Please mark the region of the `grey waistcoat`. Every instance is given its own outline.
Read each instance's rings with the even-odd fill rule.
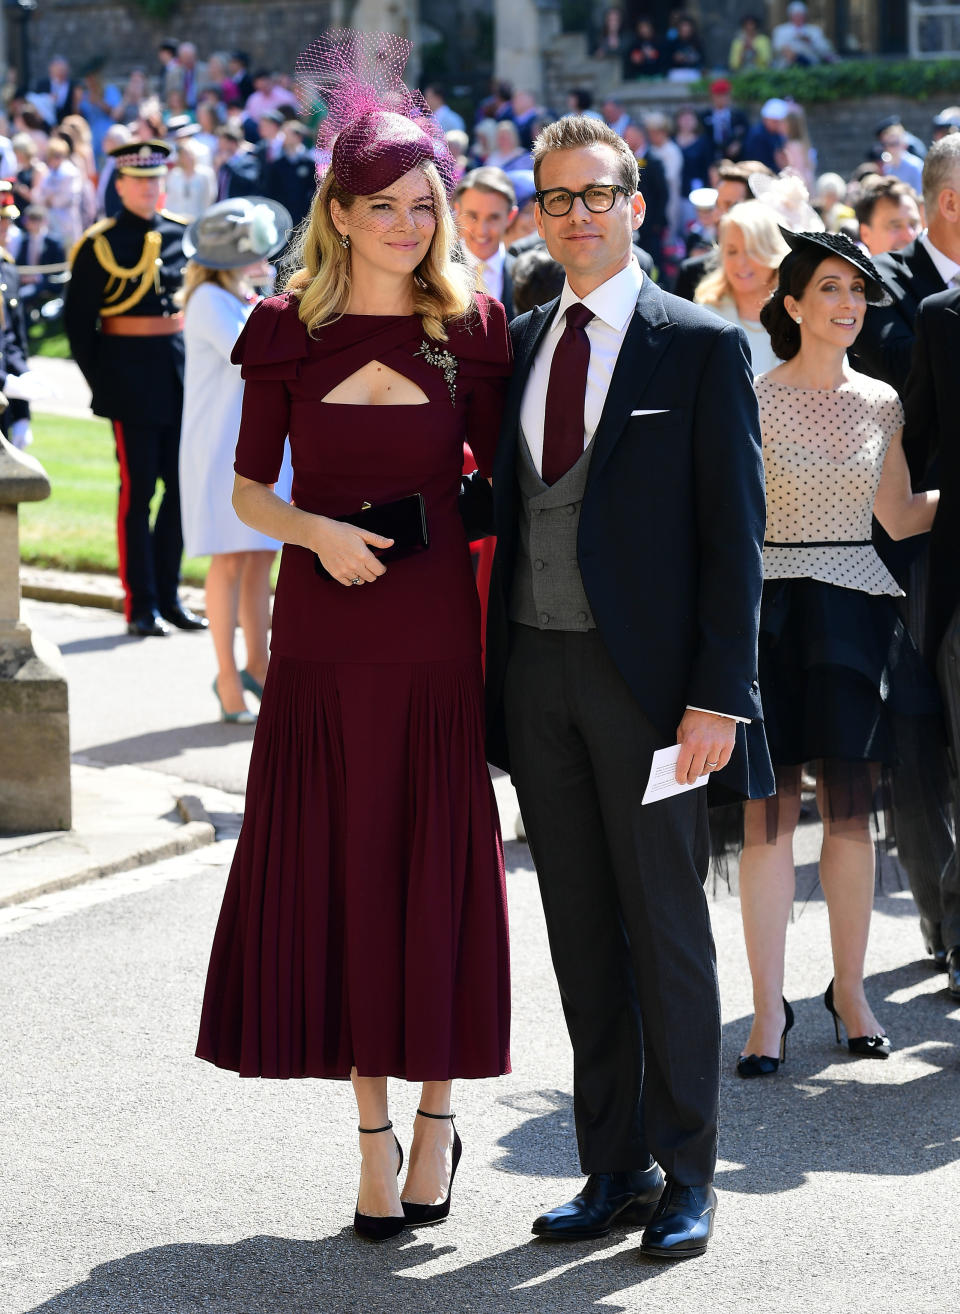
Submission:
[[[577,542],[581,505],[587,481],[593,447],[592,441],[575,465],[554,485],[548,486],[538,474],[522,432],[517,445],[517,471],[520,493],[520,516],[518,542],[510,602],[510,616],[513,621],[544,630],[587,631],[596,628],[583,585],[577,558]]]

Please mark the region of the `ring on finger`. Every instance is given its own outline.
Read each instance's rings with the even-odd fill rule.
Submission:
[[[359,585],[363,582],[359,576],[354,576],[350,581],[350,585]]]
[[[707,768],[717,768],[719,765],[719,760],[715,762],[710,762],[708,761],[704,763]]]

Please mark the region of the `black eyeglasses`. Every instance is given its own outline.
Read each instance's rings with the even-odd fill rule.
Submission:
[[[595,184],[581,191],[574,192],[564,188],[555,188],[535,192],[535,198],[545,213],[552,217],[562,217],[569,213],[576,199],[580,198],[587,210],[593,213],[602,213],[611,210],[619,193],[627,197],[631,195],[630,191],[622,185],[614,184],[605,185]]]

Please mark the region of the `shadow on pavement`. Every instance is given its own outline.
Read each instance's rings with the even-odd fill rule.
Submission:
[[[73,654],[87,652],[111,650],[121,646],[125,646],[145,642],[140,636],[128,635],[124,632],[107,634],[68,641],[58,645],[62,654]],[[124,625],[123,617],[118,613],[118,624]]]
[[[773,1077],[745,1081],[734,1076],[735,1059],[750,1027],[748,1018],[728,1022],[723,1029],[720,1154],[724,1165],[716,1176],[719,1189],[750,1194],[777,1193],[802,1187],[812,1173],[907,1176],[928,1172],[960,1160],[956,1096],[957,1075],[960,1070],[960,1027],[945,989],[892,1003],[889,997],[930,983],[932,969],[922,961],[867,979],[867,990],[895,1045],[895,1056],[881,1073],[877,1060],[852,1056],[844,1043],[838,1046],[821,996],[792,1001],[797,1021],[788,1038],[786,1065]],[[547,1088],[504,1097],[500,1102],[530,1115],[496,1144],[507,1153],[493,1163],[496,1170],[531,1177],[576,1178],[580,1173],[576,1152],[572,1098],[568,1092]],[[544,1197],[544,1209],[562,1203],[562,1197]],[[910,1069],[898,1081],[895,1075],[906,1059]]]
[[[640,1258],[635,1244],[618,1250],[628,1234],[618,1231],[605,1240],[559,1247],[534,1240],[440,1274],[418,1276],[416,1268],[457,1252],[435,1232],[423,1242],[415,1232],[376,1246],[358,1240],[348,1228],[338,1235],[315,1241],[259,1236],[228,1245],[177,1244],[134,1253],[94,1268],[87,1280],[24,1312],[28,1314],[102,1314],[106,1311],[135,1311],[139,1314],[181,1314],[198,1308],[213,1314],[375,1314],[380,1311],[414,1314],[459,1314],[466,1310],[516,1314],[582,1314],[595,1309],[610,1314],[636,1309],[636,1287],[664,1276],[673,1268]],[[633,1287],[629,1307],[611,1297]]]
[[[252,741],[255,725],[235,725],[214,720],[189,726],[179,726],[88,747],[83,750],[83,759],[110,764],[141,765],[173,759],[190,749],[217,747],[244,741]]]
[[[792,1002],[797,1022],[788,1037],[786,1065],[773,1077],[743,1081],[734,1076],[735,1059],[750,1027],[747,1018],[725,1025],[720,1155],[728,1166],[717,1173],[718,1189],[756,1194],[796,1189],[813,1173],[909,1176],[928,1172],[960,1160],[956,1099],[957,1074],[960,1069],[960,1026],[945,988],[930,994],[931,967],[921,961],[867,978],[866,990],[894,1045],[894,1057],[883,1061],[856,1057],[835,1041],[832,1021],[820,996]]]

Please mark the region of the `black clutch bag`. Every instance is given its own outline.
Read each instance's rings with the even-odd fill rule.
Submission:
[[[358,512],[337,518],[342,522],[393,540],[393,544],[387,549],[370,549],[383,562],[394,561],[425,550],[430,544],[423,495],[417,493],[390,502],[377,505],[365,504]],[[315,553],[314,567],[317,574],[328,579],[332,578]]]

